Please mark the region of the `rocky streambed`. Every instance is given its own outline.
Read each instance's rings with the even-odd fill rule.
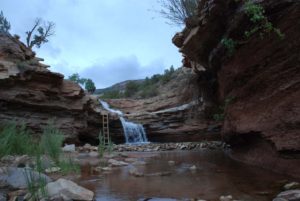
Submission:
[[[152,144],[136,145],[117,145],[100,157],[98,147],[87,144],[81,147],[70,145],[63,147],[64,153],[62,157],[71,159],[75,163],[80,166],[80,171],[65,175],[59,167],[54,167],[51,160],[43,155],[42,162],[45,168],[42,175],[47,183],[46,187],[51,200],[121,200],[171,200],[218,200],[222,201],[239,200],[249,201],[286,200],[298,200],[300,195],[299,184],[297,179],[275,173],[255,167],[245,165],[230,159],[224,150],[228,150],[228,146],[221,142],[217,142]],[[28,188],[24,174],[25,169],[37,174],[34,169],[36,165],[35,157],[23,156],[6,156],[1,159],[0,186],[0,200],[22,200],[28,198]]]

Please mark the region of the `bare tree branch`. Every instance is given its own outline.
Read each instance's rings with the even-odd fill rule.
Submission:
[[[39,48],[43,43],[47,43],[50,36],[54,35],[55,31],[54,32],[55,24],[52,22],[43,23],[43,25],[40,24],[42,24],[42,20],[41,18],[37,18],[33,27],[31,30],[26,32],[27,35],[26,40],[27,47],[28,47],[31,49],[35,46]],[[37,33],[33,35],[33,33]]]
[[[190,17],[195,16],[197,13],[197,8],[199,0],[159,0],[159,4],[160,3],[162,8],[159,12],[162,16],[163,17],[170,21],[170,24],[180,25],[184,24],[186,19]]]
[[[35,21],[33,28],[29,31],[26,32],[27,35],[26,40],[27,47],[31,48],[30,49],[32,48],[34,44],[32,44],[31,37],[33,33],[38,26],[40,26],[42,20],[40,19],[42,18],[37,18]]]

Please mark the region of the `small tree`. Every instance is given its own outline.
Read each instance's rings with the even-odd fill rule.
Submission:
[[[160,3],[162,8],[159,12],[162,16],[163,17],[170,21],[170,24],[178,25],[179,26],[184,25],[187,18],[194,16],[197,14],[198,0],[159,0],[159,4]]]
[[[125,95],[126,97],[130,97],[132,96],[137,92],[139,87],[137,83],[133,81],[131,81],[126,84]]]
[[[90,79],[86,79],[85,84],[85,89],[89,92],[94,93],[96,89],[94,82]]]
[[[93,93],[96,89],[94,82],[90,79],[82,78],[81,79],[78,73],[75,73],[68,77],[68,80],[70,80],[78,84],[83,85],[84,85],[84,88],[89,92]]]
[[[35,46],[38,48],[44,43],[47,43],[50,36],[54,35],[55,31],[54,33],[55,24],[53,22],[49,22],[49,21],[45,23],[41,18],[37,18],[35,21],[33,28],[29,31],[26,32],[26,43],[27,47],[31,49]]]
[[[70,80],[78,84],[84,85],[86,81],[86,79],[84,78],[80,78],[79,74],[77,73],[75,73],[68,77],[68,80]]]
[[[3,13],[1,10],[0,15],[0,33],[3,33],[8,34],[11,26],[10,25],[10,24],[6,18],[5,18]]]

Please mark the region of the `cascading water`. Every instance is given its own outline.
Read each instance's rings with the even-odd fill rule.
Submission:
[[[118,115],[120,118],[122,124],[125,137],[126,141],[126,143],[131,144],[135,144],[148,143],[146,133],[142,125],[127,121],[125,119],[123,116],[123,113],[119,110],[111,109],[107,102],[100,100],[100,102],[103,107],[103,108],[112,113],[118,114]]]

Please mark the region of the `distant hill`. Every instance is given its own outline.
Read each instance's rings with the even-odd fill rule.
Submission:
[[[129,80],[125,81],[115,84],[110,87],[102,89],[98,89],[94,92],[102,98],[112,99],[127,98],[141,99],[142,98],[149,98],[166,93],[170,91],[176,91],[177,88],[180,87],[182,92],[183,87],[182,86],[188,83],[190,79],[191,73],[187,73],[183,68],[179,68],[175,70],[172,66],[171,68],[165,70],[164,74],[156,74],[150,77],[146,77],[145,79],[133,80]]]
[[[137,80],[128,80],[118,83],[106,88],[100,89],[96,89],[94,93],[95,94],[99,95],[103,95],[103,94],[115,91],[122,92],[124,93],[126,88],[126,86],[129,82],[133,82],[137,84],[141,84],[144,80],[145,79],[141,79]]]

